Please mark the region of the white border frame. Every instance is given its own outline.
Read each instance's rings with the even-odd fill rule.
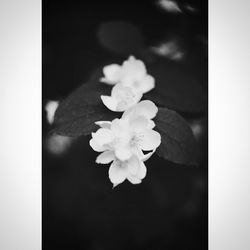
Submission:
[[[0,55],[1,72],[0,77],[0,113],[1,117],[0,134],[0,191],[1,195],[0,218],[0,249],[7,250],[36,250],[41,249],[41,4],[40,0],[9,0],[0,2],[0,34],[1,38]],[[250,194],[250,186],[249,182],[250,170],[250,118],[250,77],[249,70],[250,46],[249,12],[250,2],[246,0],[238,1],[220,0],[210,0],[209,5],[209,166],[209,249],[214,250],[250,250]]]
[[[0,113],[1,117],[0,130],[0,191],[1,195],[0,216],[0,249],[5,250],[37,250],[41,249],[41,4],[40,0],[8,0],[0,2],[0,64],[1,68],[0,79]]]
[[[224,0],[214,0],[209,2],[209,249],[214,250],[250,250],[250,184],[249,180],[250,172],[250,66],[249,60],[250,56],[250,30],[249,26],[250,22],[250,14],[249,16],[250,2],[246,0],[234,1]]]

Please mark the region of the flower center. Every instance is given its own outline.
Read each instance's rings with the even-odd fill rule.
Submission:
[[[139,133],[135,134],[134,134],[131,139],[130,141],[130,145],[132,146],[136,146],[139,145],[144,136],[143,134],[137,134]]]

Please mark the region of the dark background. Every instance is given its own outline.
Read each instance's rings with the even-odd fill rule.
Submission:
[[[44,112],[43,117],[43,159],[42,182],[42,244],[44,250],[55,249],[84,249],[88,250],[125,249],[159,249],[202,250],[208,248],[207,179],[207,114],[201,114],[195,115],[181,114],[186,118],[202,127],[202,133],[197,136],[200,147],[200,166],[188,166],[173,164],[162,159],[155,155],[146,162],[148,172],[146,177],[140,185],[133,185],[126,181],[113,190],[108,177],[108,166],[96,166],[95,161],[96,153],[88,146],[89,137],[81,137],[76,140],[65,154],[53,155],[47,148],[46,141],[50,135],[51,127],[47,124]],[[87,79],[97,67],[112,62],[121,62],[128,57],[109,50],[103,46],[98,35],[99,26],[108,21],[126,21],[137,27],[144,36],[145,48],[150,48],[158,43],[174,39],[186,53],[182,61],[176,62],[166,59],[166,63],[177,68],[184,67],[199,83],[207,94],[207,1],[177,1],[184,11],[179,14],[169,13],[159,8],[154,1],[59,1],[43,0],[42,7],[42,29],[43,65],[42,74],[43,80],[42,91],[44,104],[48,100],[59,100],[67,96],[73,90]],[[159,60],[148,55],[147,49],[142,52],[149,61]],[[198,11],[190,12],[185,9],[186,3],[192,6]],[[140,58],[140,53],[133,53]]]

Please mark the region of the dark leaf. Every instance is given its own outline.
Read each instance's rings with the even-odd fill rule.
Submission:
[[[195,139],[191,129],[188,123],[178,114],[174,111],[170,110],[166,108],[159,108],[158,114],[155,119],[156,126],[156,130],[161,134],[161,144],[157,150],[158,155],[162,157],[167,160],[171,161],[175,163],[188,165],[189,164],[196,164],[197,160],[197,143]]]
[[[103,104],[100,99],[100,95],[110,94],[111,88],[102,83],[96,82],[91,82],[82,85],[64,100],[60,104],[55,114],[55,132],[62,135],[69,136],[76,136],[87,135],[94,131],[97,127],[94,122],[102,120],[111,120],[118,116],[118,114],[114,112],[109,111]]]
[[[144,46],[144,40],[143,35],[142,35],[140,30],[134,25],[128,22],[120,21],[117,21],[113,22],[106,22],[102,24],[99,28],[98,33],[98,38],[102,46],[107,49],[111,51],[120,55],[127,56],[131,54],[135,54],[136,55]]]
[[[160,106],[169,108],[181,112],[197,113],[201,113],[206,111],[207,101],[206,96],[201,86],[194,77],[186,72],[180,65],[167,63],[163,63],[159,64],[156,64],[149,67],[149,72],[155,79],[156,86],[154,90],[146,94],[144,97],[145,98],[153,101]]]

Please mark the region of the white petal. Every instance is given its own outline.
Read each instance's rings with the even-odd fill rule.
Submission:
[[[131,91],[129,87],[126,87],[121,84],[119,84],[115,85],[112,89],[111,94],[111,96],[118,100],[121,100],[125,98],[123,97],[127,97],[125,96],[129,94],[127,92]]]
[[[160,145],[161,141],[161,137],[159,133],[153,130],[147,130],[145,131],[144,131],[142,136],[140,136],[140,139],[139,144],[141,149],[147,151],[153,150],[157,148]]]
[[[121,183],[125,180],[128,174],[128,171],[126,166],[120,162],[118,161],[114,161],[111,165],[109,169],[109,178],[112,183],[116,186]]]
[[[132,146],[132,151],[133,155],[137,156],[138,158],[138,159],[142,160],[144,157],[143,151],[137,146]]]
[[[117,136],[119,136],[119,135],[123,130],[127,130],[129,125],[129,124],[126,120],[115,118],[116,119],[112,120],[111,125],[111,129],[113,133]]]
[[[106,151],[102,153],[96,158],[96,163],[101,164],[107,164],[113,161],[115,157],[113,152],[111,151]]]
[[[119,112],[123,112],[128,108],[131,106],[127,103],[129,102],[121,101],[119,103],[118,101],[117,110]]]
[[[140,161],[140,167],[138,173],[137,172],[137,177],[141,179],[145,178],[147,171],[146,167],[144,163],[145,162]]]
[[[127,178],[131,183],[136,184],[141,183],[141,179],[145,178],[147,171],[145,164],[140,160],[136,157],[134,156],[127,162],[129,175],[128,174]]]
[[[120,84],[115,85],[112,90],[111,92],[111,96],[116,99],[117,103],[116,110],[119,111],[124,111],[131,107],[137,103],[139,102],[142,97],[142,93],[136,92],[138,93],[133,92],[132,88],[123,86],[123,85],[119,83]]]
[[[113,85],[117,83],[120,79],[121,75],[121,66],[117,64],[110,64],[112,65],[105,66],[103,69],[103,73],[105,77],[100,80],[105,83]]]
[[[140,90],[144,93],[146,93],[152,90],[155,86],[155,80],[151,75],[147,75],[141,80],[140,85]]]
[[[143,154],[143,156],[141,158],[142,161],[146,161],[147,160],[153,155],[156,150],[155,148],[153,151],[146,154]]]
[[[101,95],[101,98],[103,103],[106,107],[112,111],[115,111],[116,113],[117,109],[118,101],[114,98],[110,96],[107,96]]]
[[[135,131],[142,131],[147,129],[149,125],[149,121],[146,117],[142,116],[138,116],[134,118],[135,119],[130,120],[130,125],[134,132]]]
[[[54,120],[54,116],[59,104],[59,102],[57,101],[47,101],[49,102],[45,105],[45,109],[47,113],[47,119],[49,124],[53,124]]]
[[[132,147],[132,151],[135,156],[137,156],[139,160],[143,161],[143,162],[147,160],[155,153],[156,149],[155,149],[152,151],[148,153],[144,154],[142,150],[140,148],[136,147]]]
[[[127,146],[125,147],[123,147],[115,148],[115,154],[118,159],[122,161],[125,161],[129,159],[130,157],[131,159],[132,153],[131,148]]]
[[[117,148],[120,147],[128,146],[132,136],[130,129],[129,124],[127,120],[117,118],[113,120],[111,126],[111,130],[115,137],[115,142],[114,140],[113,146]]]
[[[155,122],[153,120],[149,120],[148,123],[148,127],[146,128],[150,129],[153,129],[155,126]]]
[[[105,151],[105,147],[99,144],[96,140],[92,138],[89,142],[89,143],[93,150],[97,152],[101,152]]]
[[[111,125],[111,122],[109,121],[98,121],[96,122],[94,123],[102,128],[105,128],[110,129]]]
[[[140,80],[146,73],[146,68],[144,63],[140,60],[135,59],[135,57],[134,56],[130,56],[126,62],[125,60],[122,66],[123,73],[125,78],[131,79],[131,81],[136,80]]]
[[[132,184],[140,184],[141,183],[141,179],[140,179],[133,175],[128,175],[127,178]]]
[[[139,115],[144,116],[149,119],[153,119],[156,115],[158,111],[158,109],[156,105],[151,101],[147,100],[145,100],[138,103],[138,104],[129,109],[125,111],[122,117],[122,118],[127,117],[131,118]]]
[[[145,74],[139,78],[137,76],[137,78],[130,75],[129,75],[121,80],[121,84],[126,87],[130,87],[133,91],[135,93],[146,93],[152,90],[155,86],[155,81],[153,77]]]
[[[99,145],[103,145],[111,143],[114,139],[114,136],[111,130],[109,129],[103,128],[101,128],[96,131],[98,132],[92,133],[93,140],[94,138],[96,141]]]
[[[133,156],[128,160],[127,164],[128,166],[128,170],[130,174],[135,175],[138,173],[140,167],[140,163],[138,157],[134,156]]]

